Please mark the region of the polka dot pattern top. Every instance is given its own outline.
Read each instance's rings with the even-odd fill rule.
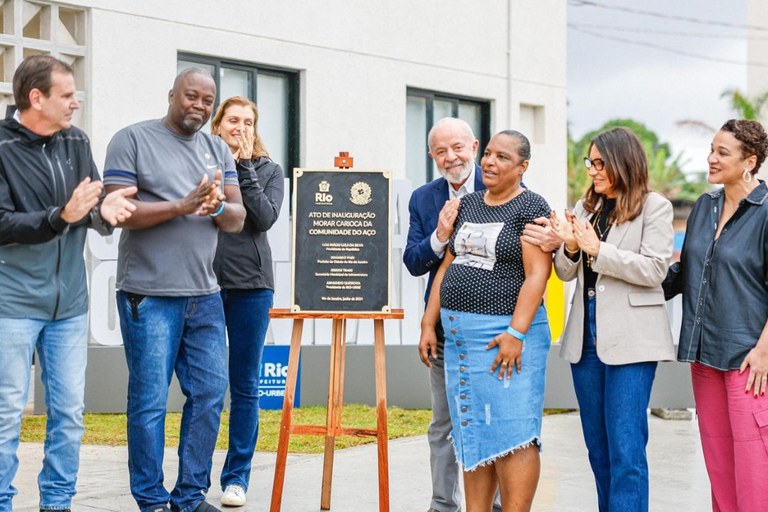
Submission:
[[[484,191],[475,192],[462,198],[453,236],[449,243],[449,249],[456,258],[447,270],[440,289],[441,307],[454,310],[493,315],[510,315],[514,310],[519,293],[525,278],[520,237],[526,224],[538,217],[549,217],[550,208],[545,199],[539,195],[527,189],[507,203],[496,206],[487,206],[484,201]]]

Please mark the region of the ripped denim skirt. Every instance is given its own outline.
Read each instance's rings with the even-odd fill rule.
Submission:
[[[521,372],[514,371],[510,379],[499,380],[499,368],[492,374],[490,368],[498,353],[498,347],[486,351],[486,345],[509,326],[512,316],[488,315],[441,309],[441,319],[445,334],[445,367],[446,389],[452,425],[451,436],[457,460],[465,471],[471,471],[494,460],[531,445],[541,448],[541,430],[547,360],[551,339],[546,309],[541,305],[526,336],[522,356]]]

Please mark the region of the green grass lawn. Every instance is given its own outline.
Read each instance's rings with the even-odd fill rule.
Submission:
[[[117,446],[126,445],[126,416],[122,414],[86,414],[84,419],[86,429],[83,444]],[[431,410],[408,410],[392,407],[388,409],[388,433],[390,439],[426,434],[431,416]],[[257,451],[275,452],[277,448],[281,411],[267,410],[260,412],[260,425]],[[376,413],[375,408],[363,405],[344,405],[342,426],[376,429]],[[22,442],[43,442],[45,437],[45,415],[23,417],[22,421],[21,438]],[[292,435],[289,449],[290,453],[323,453],[325,439],[321,436],[306,436]],[[325,425],[326,417],[326,407],[316,406],[293,409],[293,424],[314,425]],[[168,413],[166,421],[166,446],[171,447],[178,446],[180,413]],[[340,449],[375,442],[375,437],[351,437],[343,436],[336,439],[336,447]],[[217,443],[217,449],[226,449],[229,424],[229,412],[222,413],[221,426]],[[545,415],[571,411],[569,410],[545,410]]]
[[[119,446],[127,444],[126,429],[126,416],[122,414],[86,414],[84,420],[86,429],[83,444]],[[393,407],[388,409],[388,433],[390,439],[426,434],[431,415],[430,410],[406,410]],[[281,411],[266,410],[260,412],[260,425],[257,451],[277,451]],[[344,405],[342,426],[376,429],[376,415],[375,408],[362,405]],[[45,416],[25,416],[22,421],[21,442],[43,442],[45,437]],[[304,436],[292,435],[289,450],[293,453],[323,453],[324,438],[320,436]],[[326,417],[325,407],[316,406],[296,408],[293,413],[293,424],[325,425]],[[166,419],[166,446],[178,446],[180,413],[168,413]],[[375,442],[375,437],[345,437],[337,437],[336,446],[340,449]],[[229,424],[229,412],[223,412],[217,445],[217,449],[226,449]]]

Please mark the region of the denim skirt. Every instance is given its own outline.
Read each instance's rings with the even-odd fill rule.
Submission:
[[[510,379],[498,380],[499,368],[492,374],[490,368],[498,353],[498,347],[486,351],[486,345],[509,326],[512,316],[488,315],[441,309],[441,319],[445,334],[445,367],[446,389],[452,425],[451,436],[457,460],[465,471],[471,471],[496,459],[531,445],[541,446],[541,431],[546,367],[551,338],[546,312],[543,304],[538,310],[524,342],[521,373],[514,372]]]

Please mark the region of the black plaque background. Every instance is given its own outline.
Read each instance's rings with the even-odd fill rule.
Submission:
[[[302,175],[294,177],[294,227],[293,264],[294,310],[297,306],[300,311],[358,312],[381,311],[389,307],[389,203],[390,181],[383,171],[347,171],[311,170],[302,169]],[[373,226],[366,228],[336,228],[341,229],[372,229],[376,231],[376,235],[311,235],[309,230],[318,228],[309,216],[311,212],[375,212],[375,218],[369,220]],[[346,265],[320,264],[319,260],[327,260],[333,255],[348,255],[366,263],[345,266],[353,269],[358,274],[367,274],[367,277],[329,277],[317,275]],[[370,203],[361,207],[350,200],[351,187],[358,182],[368,183],[372,190]],[[323,180],[331,184],[328,193],[333,196],[332,205],[316,204],[316,195]],[[361,290],[326,289],[327,281],[360,281]],[[329,251],[322,243],[357,243],[362,245],[357,252]],[[322,297],[359,298],[363,300],[329,301]],[[330,219],[335,220],[365,220],[361,219]],[[323,225],[322,229],[333,229]]]

